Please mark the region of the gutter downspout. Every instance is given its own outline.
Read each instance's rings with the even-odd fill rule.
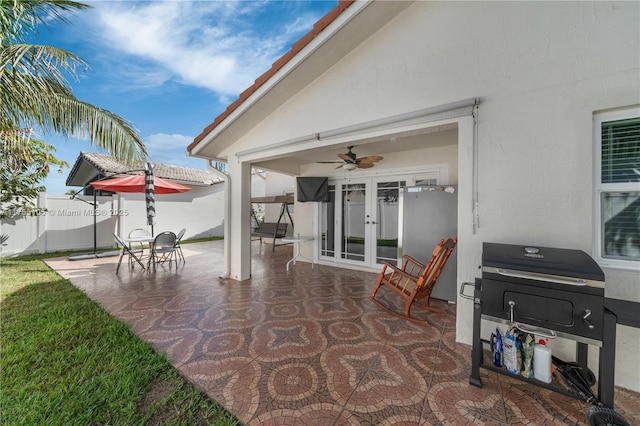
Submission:
[[[222,172],[214,167],[213,168],[212,161],[214,161],[210,159],[206,162],[208,170],[215,174],[224,180],[225,186],[225,198],[224,231],[224,246],[225,266],[225,270],[223,274],[220,278],[225,279],[229,278],[230,274],[230,265],[231,261],[230,256],[230,228],[231,206],[231,183],[230,176],[226,173]]]

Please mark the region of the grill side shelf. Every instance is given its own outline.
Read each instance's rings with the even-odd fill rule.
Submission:
[[[554,380],[549,384],[538,380],[534,378],[530,378],[510,373],[503,367],[497,367],[492,364],[488,364],[484,362],[484,345],[488,345],[492,344],[488,340],[482,339],[480,340],[482,349],[480,362],[478,366],[484,369],[495,372],[502,375],[516,379],[523,382],[532,384],[564,395],[573,398],[579,399],[586,402],[590,402],[587,396],[584,396],[553,384],[556,379],[554,374]],[[473,385],[482,388],[482,382],[478,375],[478,380],[474,380],[470,377],[469,383]]]
[[[509,377],[547,389],[564,395],[573,398],[579,399],[586,402],[590,402],[588,399],[574,392],[569,391],[556,385],[550,384],[545,383],[535,379],[531,379],[518,375],[512,374],[503,368],[499,367],[489,364],[481,364],[480,367],[500,374]]]

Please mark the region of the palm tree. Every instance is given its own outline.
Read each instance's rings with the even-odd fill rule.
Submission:
[[[23,134],[33,128],[62,135],[88,138],[92,145],[123,160],[145,159],[147,152],[146,148],[129,121],[113,113],[77,99],[72,93],[66,75],[77,78],[76,69],[88,66],[82,58],[59,48],[25,43],[26,37],[36,33],[39,25],[47,25],[52,20],[67,22],[65,15],[91,7],[78,2],[63,0],[0,0],[0,142],[6,150],[19,157],[29,152]]]

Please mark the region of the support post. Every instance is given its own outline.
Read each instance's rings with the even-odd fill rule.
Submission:
[[[474,300],[473,327],[472,365],[471,372],[469,383],[478,387],[482,387],[482,382],[480,376],[480,366],[483,361],[483,348],[480,334],[481,332],[481,289],[482,281],[479,277],[475,279]]]
[[[614,387],[615,365],[616,335],[616,326],[617,320],[615,315],[607,309],[605,309],[603,318],[604,324],[602,348],[600,348],[599,367],[598,394],[598,398],[603,404],[612,409],[614,408]]]

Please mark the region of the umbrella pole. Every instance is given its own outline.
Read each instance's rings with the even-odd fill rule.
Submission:
[[[93,191],[94,199],[93,203],[94,209],[94,218],[93,216],[94,224],[93,230],[94,248],[94,254],[97,255],[97,214],[98,208],[97,201],[96,190]]]
[[[120,254],[119,250],[112,251],[98,252],[97,249],[97,215],[98,211],[97,196],[97,192],[94,188],[94,192],[93,194],[94,198],[93,203],[87,201],[82,199],[78,199],[80,200],[93,205],[94,213],[93,222],[93,243],[94,249],[93,253],[77,254],[70,255],[67,259],[71,261],[82,260],[96,258],[116,256]],[[79,192],[84,190],[88,184],[85,187],[71,196],[71,199],[75,199]]]

